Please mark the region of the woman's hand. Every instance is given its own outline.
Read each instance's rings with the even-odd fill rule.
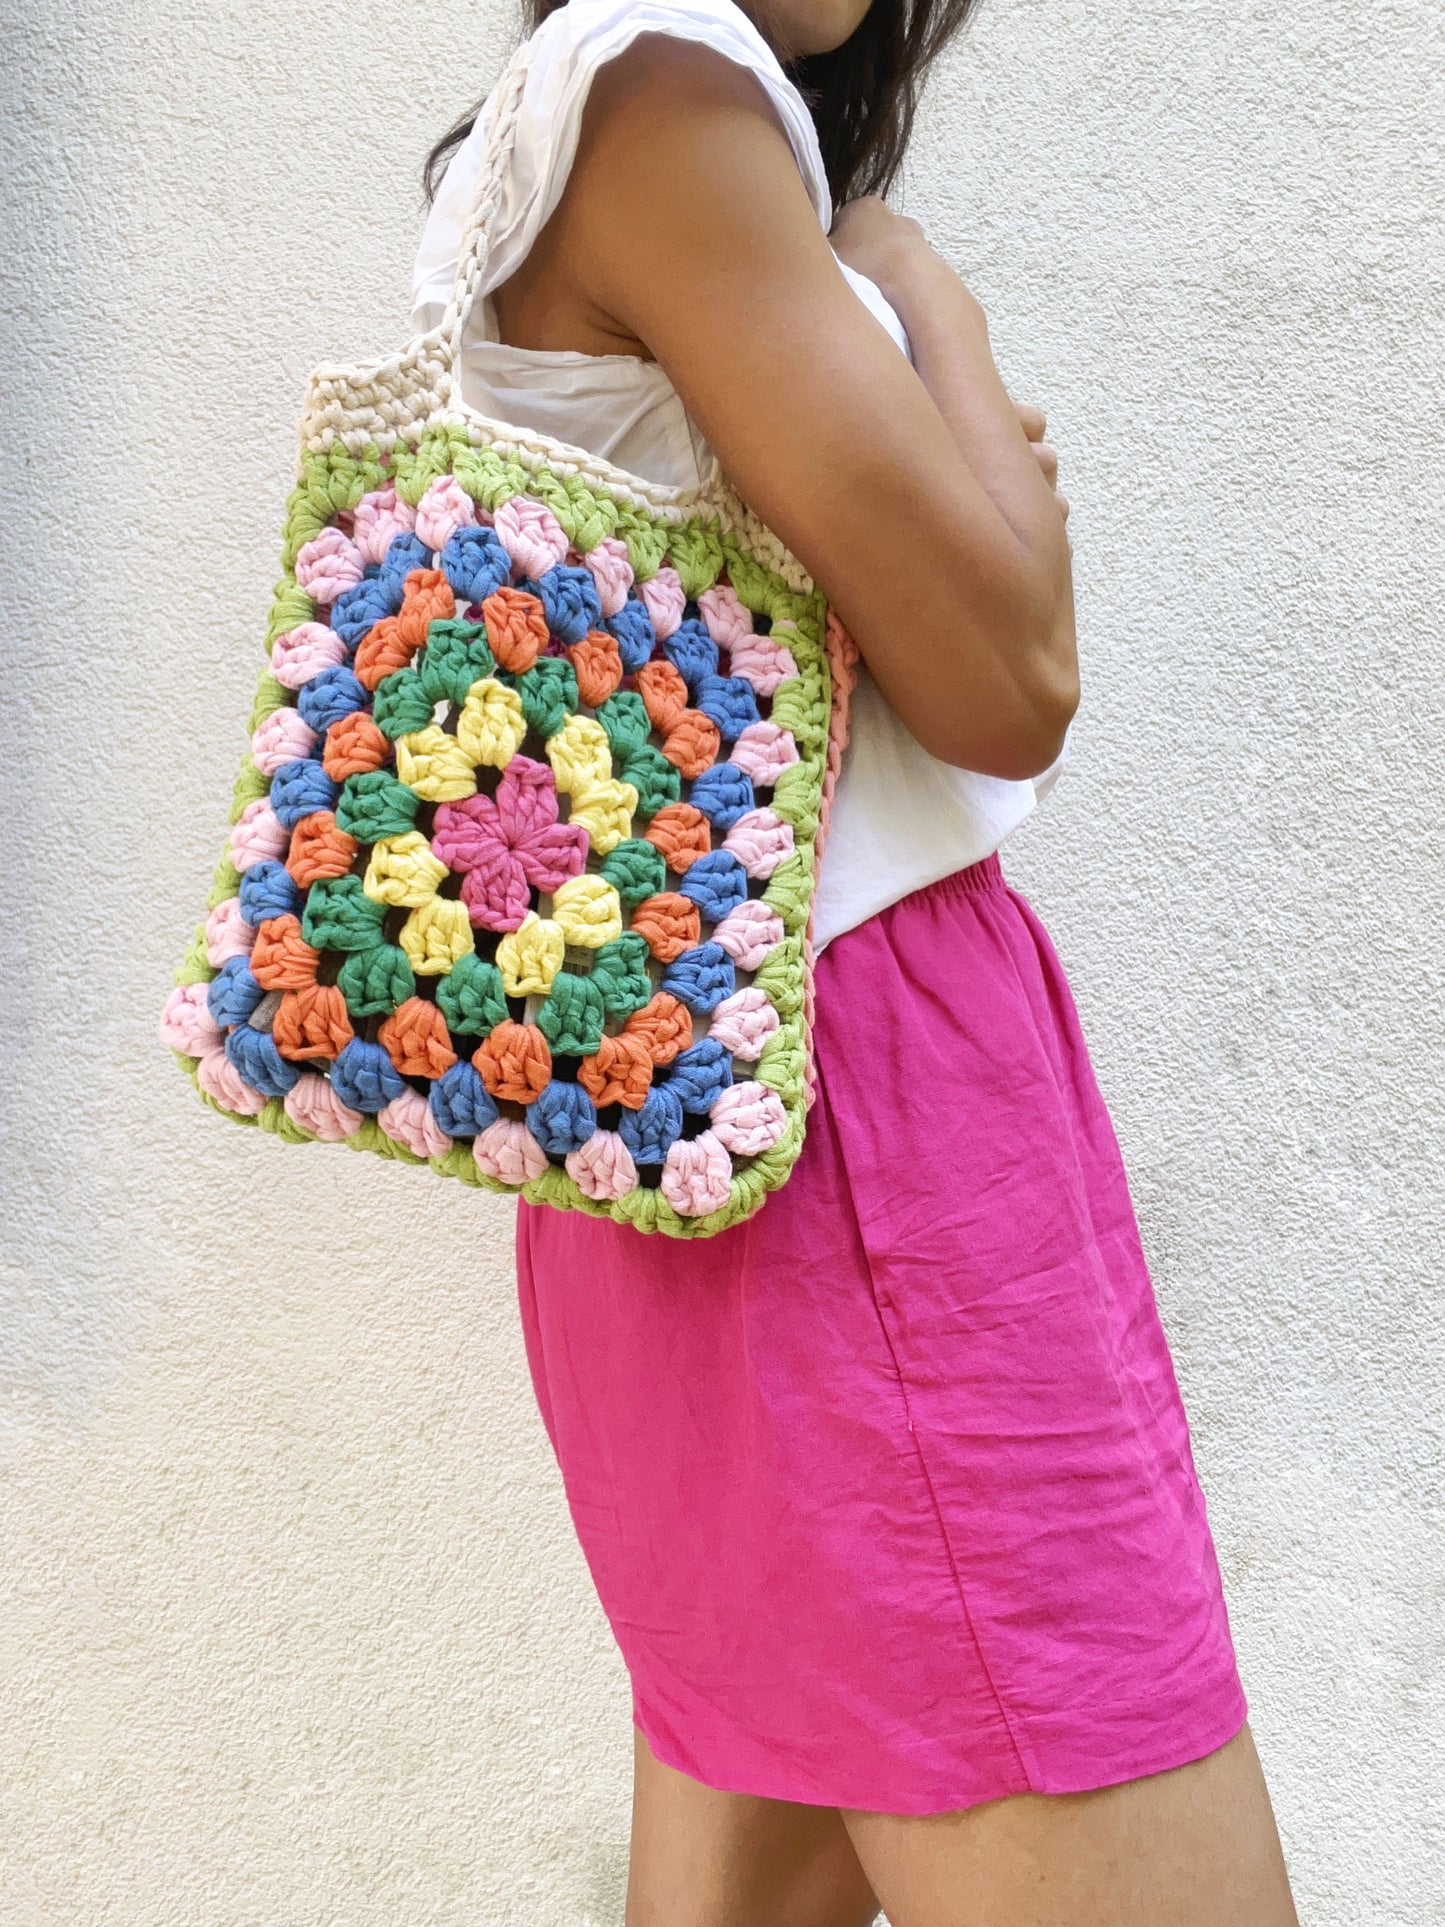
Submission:
[[[881,197],[869,195],[846,203],[837,213],[828,235],[833,250],[848,266],[875,283],[895,306],[894,293],[899,292],[914,267],[925,258],[944,266],[919,223],[895,211]]]
[[[1056,450],[1043,440],[1048,425],[1043,411],[1033,404],[1015,404],[1020,423],[1038,461],[1041,470],[1053,491],[1063,519],[1067,521],[1071,509],[1068,500],[1058,489],[1059,458]]]
[[[918,222],[897,212],[878,196],[865,196],[846,204],[836,216],[828,238],[839,259],[877,285],[891,304],[901,310],[908,304],[910,285],[922,265],[947,268]],[[1015,404],[1019,420],[1044,476],[1054,493],[1062,516],[1067,520],[1069,509],[1068,499],[1058,492],[1058,455],[1044,440],[1047,424],[1043,411],[1031,404]],[[969,313],[986,335],[986,318],[975,298],[960,286]]]

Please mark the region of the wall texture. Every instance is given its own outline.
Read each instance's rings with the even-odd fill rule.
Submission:
[[[504,1203],[334,1151],[294,1152],[206,1116],[153,1040],[155,1015],[215,859],[257,663],[304,369],[400,339],[423,146],[495,69],[512,16],[457,0],[198,6],[190,0],[15,0],[2,24],[5,393],[3,806],[4,1468],[0,1504],[0,1918],[7,1927],[611,1927],[621,1919],[629,1757],[626,1685],[587,1580],[523,1369]],[[1073,499],[1087,682],[1074,769],[1009,856],[1068,961],[1120,1132],[1195,1428],[1259,1737],[1310,1927],[1425,1927],[1442,1909],[1442,1224],[1441,504],[1445,45],[1435,0],[993,0],[933,87],[905,198],[985,300],[1014,390],[1049,407]]]

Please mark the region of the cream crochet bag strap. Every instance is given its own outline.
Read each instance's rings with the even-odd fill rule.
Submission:
[[[519,55],[499,80],[450,303],[441,323],[388,360],[316,371],[306,389],[297,484],[286,507],[282,563],[226,850],[160,1025],[208,1106],[290,1142],[337,1141],[479,1185],[676,1236],[709,1236],[749,1216],[793,1168],[812,1096],[812,901],[854,676],[852,647],[807,573],[718,472],[688,491],[656,486],[562,442],[487,418],[462,401],[456,369],[515,135],[525,68]]]

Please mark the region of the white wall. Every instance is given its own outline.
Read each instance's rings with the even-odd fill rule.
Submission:
[[[155,1016],[214,862],[258,660],[302,376],[312,360],[389,348],[402,333],[420,152],[495,67],[511,16],[454,0],[15,2],[3,31],[5,426],[17,446],[4,493],[3,912],[6,1425],[0,1499],[0,1917],[7,1927],[609,1926],[621,1920],[629,1755],[626,1687],[572,1535],[521,1359],[504,1203],[336,1150],[294,1151],[205,1115],[153,1039]],[[932,92],[907,201],[986,301],[1010,381],[1050,407],[1073,501],[1087,680],[1075,769],[1008,859],[1065,953],[1124,1144],[1194,1425],[1256,1722],[1310,1927],[1424,1927],[1445,1891],[1441,1804],[1442,856],[1442,39],[1435,0],[994,0]]]

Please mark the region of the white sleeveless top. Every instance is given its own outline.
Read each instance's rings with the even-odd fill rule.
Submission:
[[[732,0],[569,0],[531,36],[515,145],[479,289],[462,344],[460,382],[464,401],[489,415],[581,447],[639,478],[672,487],[696,486],[710,471],[711,452],[661,367],[634,356],[522,349],[500,343],[491,293],[514,273],[559,201],[576,151],[587,93],[596,71],[643,33],[661,31],[708,45],[756,74],[776,107],[821,223],[831,227],[832,203],[813,121],[800,94],[757,29]],[[1033,781],[1011,782],[961,770],[927,754],[862,670],[853,699],[851,737],[841,767],[816,895],[814,937],[817,948],[904,895],[995,851],[1051,785],[1064,759]],[[413,324],[420,333],[440,322],[451,292],[464,222],[490,119],[491,98],[445,172],[424,231],[414,273]],[[904,353],[910,352],[902,322],[875,285],[840,262],[842,274]]]

